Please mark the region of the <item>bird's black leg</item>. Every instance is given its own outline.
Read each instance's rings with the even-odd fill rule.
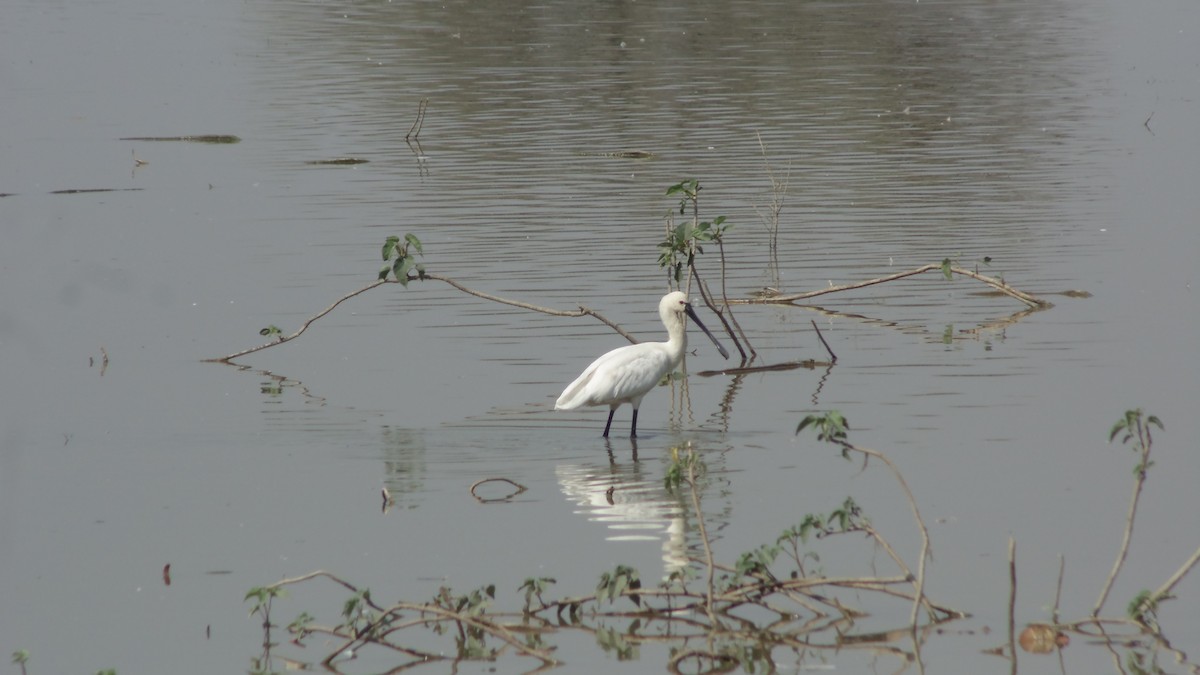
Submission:
[[[638,413],[638,408],[633,408],[632,420],[631,433],[630,438],[637,438],[636,430]]]
[[[610,428],[614,414],[615,414],[616,407],[610,408],[610,413],[603,433],[603,437],[606,438],[608,437]]]

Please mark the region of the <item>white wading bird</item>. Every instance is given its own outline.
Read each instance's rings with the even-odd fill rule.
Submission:
[[[665,342],[650,342],[624,346],[608,352],[597,359],[574,381],[567,387],[555,403],[555,410],[572,410],[585,406],[610,405],[610,411],[603,435],[607,439],[615,411],[623,403],[629,402],[633,408],[631,438],[636,438],[638,410],[643,397],[667,374],[673,371],[679,366],[686,348],[685,312],[710,339],[724,358],[728,359],[728,352],[701,322],[688,302],[686,294],[676,291],[663,297],[659,305],[659,314],[668,332],[669,339]]]

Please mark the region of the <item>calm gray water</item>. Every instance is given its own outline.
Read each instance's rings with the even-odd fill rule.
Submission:
[[[30,672],[243,672],[262,640],[241,599],[247,588],[316,569],[331,569],[387,598],[428,599],[442,583],[461,591],[496,582],[502,608],[520,606],[516,588],[527,576],[556,576],[562,596],[590,591],[599,574],[623,562],[656,581],[698,550],[694,517],[660,486],[671,448],[691,441],[714,475],[703,500],[717,555],[728,561],[851,494],[912,563],[918,547],[902,495],[881,469],[859,470],[793,428],[805,413],[838,408],[852,421],[852,440],[884,451],[902,468],[932,529],[931,596],[974,616],[924,648],[927,672],[1008,672],[1008,662],[979,653],[999,643],[1007,605],[1007,538],[1017,538],[1021,576],[1018,621],[1047,619],[1061,554],[1067,558],[1064,615],[1086,615],[1117,552],[1134,455],[1105,441],[1123,411],[1140,406],[1164,420],[1128,566],[1108,603],[1114,614],[1141,588],[1158,586],[1196,549],[1200,370],[1194,257],[1200,252],[1198,5],[1180,1],[756,3],[177,2],[15,2],[0,25],[0,229],[0,649],[31,651]],[[808,322],[815,319],[840,359],[833,369],[702,377],[646,397],[635,461],[622,408],[610,444],[599,438],[605,411],[551,412],[557,393],[593,358],[623,341],[597,321],[544,316],[485,302],[436,282],[382,287],[346,303],[295,342],[240,359],[245,369],[200,362],[257,344],[270,323],[291,333],[308,317],[374,278],[384,237],[412,232],[424,241],[426,267],[483,291],[561,309],[588,304],[645,339],[662,339],[655,308],[667,285],[655,261],[674,182],[700,179],[703,217],[728,216],[728,294],[742,298],[765,286],[795,292],[866,279],[951,257],[1056,303],[1042,313],[937,275],[819,299],[820,308],[736,307],[763,364],[826,356]],[[1159,617],[1183,650],[1200,651],[1199,585],[1190,577]],[[562,637],[559,654],[575,673],[619,667],[588,639]],[[850,546],[822,554],[828,573],[866,574],[886,556]],[[530,488],[510,503],[479,504],[467,489],[488,476],[505,476]],[[283,624],[300,611],[336,611],[342,596],[322,588],[280,603]],[[771,200],[770,175],[788,181],[775,256],[761,216]],[[1070,673],[1112,669],[1108,652],[1076,644],[1064,653]],[[857,651],[819,656],[838,670],[877,668],[880,656]],[[692,373],[730,366],[693,334]],[[236,134],[238,144],[119,140],[202,134]],[[627,671],[663,671],[667,648],[645,647]],[[422,98],[431,101],[417,145],[404,142]],[[892,628],[908,614],[904,607],[879,610],[871,626]],[[1024,658],[1023,672],[1058,671],[1058,661]],[[714,281],[720,266],[711,246],[700,263]],[[625,149],[653,152],[651,160],[606,156]],[[395,495],[395,507],[379,514],[380,488]],[[370,160],[353,166],[313,163],[344,157]],[[383,659],[360,664],[363,673],[396,665]]]

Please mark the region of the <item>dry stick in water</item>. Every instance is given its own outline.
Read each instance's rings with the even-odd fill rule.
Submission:
[[[429,101],[426,97],[419,102],[417,115],[415,120],[409,131],[405,136],[405,140],[415,139],[419,136]]]
[[[488,477],[490,478],[481,479],[472,484],[470,488],[470,494],[480,502],[504,501],[522,493],[528,490],[526,486],[506,478],[502,477]],[[516,492],[499,499],[485,499],[476,494],[476,489],[481,485],[490,482],[502,482],[507,483],[516,488]]]
[[[721,322],[727,334],[733,341],[741,356],[742,363],[746,363],[749,360],[747,354],[741,343],[723,312],[718,309],[708,289],[706,284],[701,278],[695,268],[691,267],[692,273],[697,282],[697,288],[700,292],[701,296],[705,303],[716,315]],[[732,318],[732,312],[730,312],[730,318]],[[750,347],[752,353],[755,351]]]
[[[820,341],[823,345],[831,358],[831,362],[836,363],[837,358],[823,336],[815,321],[811,320],[810,321]]]
[[[796,294],[780,295],[771,297],[728,300],[732,304],[794,304],[799,301],[827,294],[866,287],[917,275],[936,270],[943,271],[942,264],[928,264],[920,267],[874,279]],[[1038,308],[1050,307],[1051,303],[1016,289],[997,279],[955,266],[950,266],[950,272],[974,279],[993,287],[1002,293],[1020,301],[1031,307]]]
[[[1056,625],[1060,623],[1060,605],[1065,569],[1065,557],[1059,554],[1059,567],[1055,598],[1052,614],[1052,622]]]
[[[1010,535],[1008,545],[1008,555],[1010,582],[1010,590],[1008,608],[1008,636],[1009,654],[1011,661],[1013,674],[1017,673],[1017,657],[1015,623],[1015,610],[1017,587],[1016,551],[1015,538]]]
[[[730,320],[750,351],[751,360],[758,355],[736,318],[729,304],[726,283],[726,262],[723,238],[718,238],[717,241],[719,249],[721,268],[721,284],[722,300],[729,315]]]

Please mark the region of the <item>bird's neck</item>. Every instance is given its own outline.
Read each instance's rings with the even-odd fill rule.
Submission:
[[[686,350],[687,340],[686,328],[684,322],[678,322],[668,326],[668,344],[676,353],[681,354]]]

